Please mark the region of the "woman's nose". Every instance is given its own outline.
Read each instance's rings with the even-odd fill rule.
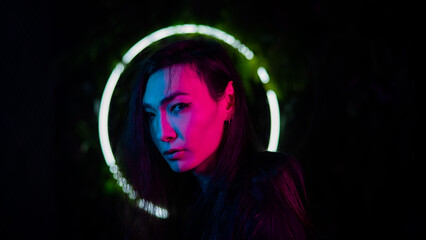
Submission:
[[[168,142],[172,141],[177,138],[177,134],[176,132],[171,125],[169,119],[166,115],[166,114],[160,118],[160,125],[158,133],[158,138],[159,140],[164,142]]]

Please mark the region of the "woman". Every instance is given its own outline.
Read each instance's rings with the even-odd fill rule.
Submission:
[[[304,206],[306,199],[300,167],[292,157],[282,153],[258,152],[253,140],[244,93],[240,78],[224,48],[218,43],[210,39],[192,36],[166,39],[142,52],[131,64],[130,71],[135,77],[135,83],[130,101],[124,143],[124,152],[130,180],[140,197],[168,210],[169,218],[162,220],[146,214],[140,218],[132,231],[138,233],[144,239],[306,239],[308,235],[309,223]]]

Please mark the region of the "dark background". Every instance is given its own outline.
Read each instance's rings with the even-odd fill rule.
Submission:
[[[279,98],[282,117],[286,122],[278,148],[297,157],[305,169],[307,188],[311,204],[311,213],[318,239],[383,239],[388,238],[419,239],[425,236],[425,222],[422,195],[426,185],[420,163],[416,156],[413,138],[415,128],[415,86],[413,78],[408,77],[409,50],[412,46],[411,27],[414,23],[409,18],[414,7],[400,2],[358,1],[292,1],[280,2],[265,0],[251,4],[233,1],[137,1],[133,2],[113,0],[101,1],[8,1],[0,2],[2,43],[1,112],[2,139],[1,148],[1,239],[123,239],[125,235],[125,212],[129,204],[118,189],[104,162],[97,135],[97,105],[110,72],[126,50],[144,36],[160,28],[179,23],[196,23],[217,27],[235,36],[255,52],[255,56],[266,65]],[[255,93],[250,99],[258,99]]]

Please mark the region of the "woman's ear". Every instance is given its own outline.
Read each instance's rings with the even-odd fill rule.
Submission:
[[[232,118],[234,112],[235,102],[235,98],[233,85],[233,81],[229,81],[225,89],[224,94],[224,99],[225,109],[227,113],[227,120],[233,119]]]

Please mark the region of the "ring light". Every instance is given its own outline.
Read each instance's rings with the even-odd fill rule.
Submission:
[[[143,38],[132,47],[128,51],[122,58],[122,61],[117,64],[113,70],[106,84],[100,103],[98,128],[101,148],[107,165],[114,178],[117,180],[118,184],[131,200],[136,200],[138,207],[159,218],[168,218],[168,212],[166,209],[156,206],[152,203],[138,198],[136,192],[123,176],[118,167],[110,144],[108,129],[108,117],[110,104],[113,93],[120,76],[124,70],[126,65],[140,52],[154,42],[173,35],[196,33],[209,36],[220,40],[231,46],[243,55],[249,61],[253,59],[254,55],[252,51],[238,40],[229,34],[218,29],[205,25],[185,24],[166,27],[156,31]],[[269,106],[271,123],[269,142],[267,151],[277,151],[280,129],[280,119],[279,106],[276,94],[273,90],[268,90],[266,93]],[[269,82],[269,75],[264,67],[259,67],[257,71],[259,78],[264,85]]]

